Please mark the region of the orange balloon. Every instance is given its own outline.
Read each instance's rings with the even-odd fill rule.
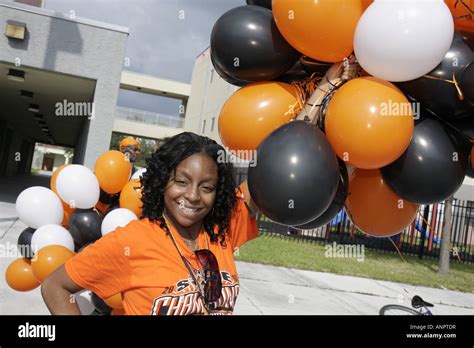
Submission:
[[[118,293],[104,300],[105,303],[110,307],[116,309],[123,309],[122,298],[122,294],[120,293]]]
[[[373,0],[362,0],[362,4],[364,12],[373,2]]]
[[[62,222],[61,223],[61,224],[63,227],[68,228],[68,221],[70,217],[70,213],[64,209],[64,213]]]
[[[399,158],[408,147],[414,131],[414,120],[411,105],[403,93],[391,83],[372,77],[365,77],[351,80],[341,87],[335,94],[329,104],[326,115],[325,124],[326,135],[338,157],[358,168],[369,169],[376,169],[387,165]]]
[[[32,260],[31,264],[34,276],[40,281],[42,281],[45,279],[53,272],[62,265],[69,259],[75,255],[75,253],[68,249],[62,246],[58,245],[50,245],[39,249],[35,256]]]
[[[297,50],[305,55],[317,60],[327,62],[334,62],[341,61],[352,53],[354,35],[357,24],[364,11],[362,0],[273,0],[272,5],[273,16],[279,30],[286,40]]]
[[[73,208],[68,204],[61,200],[63,207],[64,214],[63,216],[63,220],[61,224],[65,227],[68,228],[68,221],[75,209]]]
[[[5,276],[7,284],[13,289],[17,291],[29,291],[34,289],[40,285],[40,283],[36,277],[33,274],[30,261],[25,258],[19,258],[21,259],[14,260],[7,268]]]
[[[474,32],[474,13],[471,13],[467,6],[474,12],[474,0],[464,0],[464,4],[458,0],[445,0],[445,1],[449,8],[452,14],[454,19],[455,29],[459,30],[463,30],[467,31]]]
[[[474,144],[471,148],[471,166],[474,170]]]
[[[100,201],[99,200],[95,207],[102,213],[104,214],[106,213],[110,206],[110,205],[104,203]]]
[[[295,118],[302,107],[298,102],[296,86],[284,83],[271,81],[251,84],[238,90],[227,100],[222,109],[219,117],[218,126],[220,138],[225,146],[234,151],[245,150],[256,150],[258,146],[265,137],[277,128]],[[249,158],[244,158],[250,160],[250,155]]]
[[[394,235],[400,232],[413,222],[417,214],[419,206],[417,204],[404,200],[391,190],[384,180],[379,170],[370,170],[356,169],[351,175],[349,183],[349,193],[345,203],[346,211],[351,220],[360,230],[369,235],[379,237],[386,237]]]
[[[126,155],[119,151],[111,150],[102,154],[95,162],[94,173],[96,176],[103,191],[110,194],[115,194],[121,191],[123,187],[129,180],[131,173],[131,165],[129,160]]]
[[[133,179],[126,184],[123,188],[119,199],[120,207],[128,209],[135,213],[139,218],[142,214],[142,208],[143,204],[141,200],[142,194],[142,189],[140,179]]]

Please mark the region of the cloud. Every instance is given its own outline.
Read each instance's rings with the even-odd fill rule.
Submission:
[[[126,53],[126,57],[130,59],[131,66],[125,69],[189,83],[190,82],[195,58],[209,45],[211,31],[214,24],[221,15],[230,9],[245,4],[244,0],[112,0],[46,0],[44,7],[68,14],[72,9],[77,17],[83,17],[128,27],[130,31]]]
[[[45,0],[45,7],[63,13],[69,13],[73,10],[76,16],[128,27],[130,32],[125,56],[129,58],[130,66],[124,69],[182,82],[190,83],[195,59],[209,44],[211,31],[214,24],[221,15],[233,8],[245,4],[245,0],[94,0]],[[120,91],[118,105],[133,108],[176,115],[178,103],[174,100],[125,91]]]

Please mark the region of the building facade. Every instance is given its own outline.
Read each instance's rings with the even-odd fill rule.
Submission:
[[[2,143],[0,149],[2,167],[0,175],[13,175],[25,170],[19,170],[22,161],[15,161],[15,154],[20,153],[26,158],[31,158],[35,142],[60,145],[74,149],[74,163],[84,163],[90,167],[101,152],[108,149],[114,122],[117,99],[120,83],[124,56],[128,35],[128,29],[95,21],[79,18],[74,18],[49,10],[7,1],[0,1],[0,31],[6,32],[11,25],[24,28],[24,36],[20,38],[10,37],[4,34],[0,36],[0,113]],[[89,111],[93,108],[93,116],[89,112],[80,114],[63,112],[58,114],[58,103],[73,107],[86,103]]]

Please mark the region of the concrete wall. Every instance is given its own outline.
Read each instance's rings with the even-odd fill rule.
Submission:
[[[121,88],[127,90],[137,91],[150,94],[182,99],[186,101],[190,94],[191,86],[188,84],[139,73],[123,70],[121,78]]]
[[[210,59],[210,50],[206,49],[197,59],[193,71],[191,86],[191,94],[188,102],[184,126],[185,131],[190,131],[213,139],[222,144],[218,131],[218,118],[222,107],[227,100],[238,88],[226,82],[215,72]],[[204,120],[206,124],[202,133]],[[211,128],[214,118],[214,129]]]
[[[53,11],[36,8],[0,0],[0,32],[4,32],[7,20],[15,20],[26,24],[28,33],[26,39],[22,42],[14,42],[0,34],[0,60],[15,63],[16,58],[21,59],[21,65],[89,78],[97,81],[94,99],[96,116],[86,131],[86,128],[77,143],[75,163],[82,162],[91,169],[97,157],[109,148],[125,50],[128,36],[128,29],[94,21],[77,18],[73,19]]]

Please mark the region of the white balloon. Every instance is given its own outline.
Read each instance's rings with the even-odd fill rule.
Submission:
[[[146,171],[146,168],[142,168],[138,170],[131,176],[130,180],[137,179],[141,177]]]
[[[397,82],[406,81],[418,78],[430,72],[442,61],[451,46],[454,33],[454,27],[453,18],[448,7],[443,0],[375,0],[364,13],[357,25],[354,40],[354,49],[357,60],[364,70],[376,77],[389,81]]]
[[[16,201],[16,211],[20,220],[28,226],[36,229],[47,224],[59,224],[62,222],[64,213],[62,204],[58,196],[51,190],[44,187],[35,186],[26,189],[20,193]]]
[[[122,227],[126,226],[129,222],[134,220],[138,220],[137,216],[133,212],[128,209],[122,208],[117,208],[108,213],[102,221],[101,230],[103,236],[113,231],[118,227]]]
[[[40,249],[46,246],[53,245],[60,245],[65,247],[74,252],[74,242],[72,237],[68,230],[61,226],[52,224],[50,224],[39,227],[33,234],[31,241],[31,247],[34,254]]]
[[[74,294],[74,295],[76,303],[78,306],[82,315],[90,315],[94,312],[95,308],[96,307],[92,304],[91,295],[91,291],[87,290],[83,290],[81,291]]]
[[[69,165],[61,170],[57,177],[56,184],[57,191],[62,200],[73,207],[83,209],[88,209],[94,207],[99,200],[100,192],[99,182],[93,172],[86,167],[81,165]]]

